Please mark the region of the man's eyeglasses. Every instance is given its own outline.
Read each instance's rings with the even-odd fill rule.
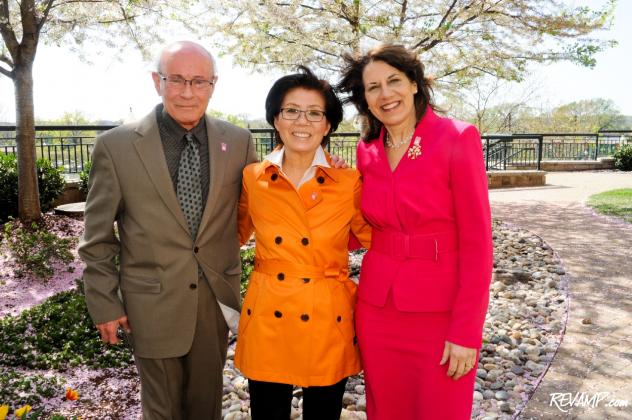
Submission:
[[[325,116],[325,112],[318,110],[310,110],[304,111],[294,108],[281,108],[281,118],[288,120],[298,120],[301,114],[305,114],[306,121],[314,122],[318,122],[322,121]]]
[[[167,87],[173,89],[178,90],[182,90],[186,87],[187,83],[190,85],[193,90],[203,91],[209,89],[214,85],[216,81],[215,76],[212,80],[208,80],[200,78],[194,78],[189,80],[177,75],[172,75],[166,76],[159,74],[161,80],[165,81]]]

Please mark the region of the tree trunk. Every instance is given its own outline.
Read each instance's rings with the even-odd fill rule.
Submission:
[[[18,188],[19,218],[24,222],[38,221],[42,218],[39,197],[36,161],[34,117],[33,84],[32,69],[35,55],[33,50],[33,57],[22,57],[24,62],[16,63],[14,83],[16,106],[16,136],[18,163]]]

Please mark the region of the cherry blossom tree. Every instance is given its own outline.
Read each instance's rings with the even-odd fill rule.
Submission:
[[[209,27],[211,31],[221,34],[217,39],[217,48],[233,56],[237,63],[257,69],[291,67],[300,62],[334,73],[340,68],[342,53],[358,52],[382,42],[394,42],[402,44],[417,52],[429,71],[440,83],[461,85],[485,74],[508,80],[522,80],[530,62],[572,61],[588,67],[595,65],[595,54],[614,43],[595,38],[596,31],[608,28],[617,0],[607,0],[602,8],[573,7],[559,0],[264,0],[218,0],[213,2],[222,14],[216,14]]]
[[[35,221],[41,218],[37,184],[35,142],[33,90],[33,66],[40,43],[64,45],[76,52],[87,51],[92,52],[103,47],[117,52],[129,46],[137,48],[146,54],[147,47],[162,41],[161,35],[165,33],[164,22],[177,21],[190,23],[204,14],[205,10],[192,6],[185,0],[0,0],[0,75],[12,79],[15,88],[16,118],[16,133],[19,173],[19,217],[24,221]],[[69,93],[73,88],[72,79],[58,81],[67,85]]]

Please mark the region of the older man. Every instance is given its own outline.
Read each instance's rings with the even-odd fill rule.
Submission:
[[[256,160],[249,131],[204,115],[217,79],[213,56],[200,45],[190,42],[179,42],[167,47],[161,54],[158,69],[151,75],[163,102],[139,122],[120,126],[101,135],[95,143],[89,193],[85,213],[85,232],[79,251],[86,264],[84,275],[86,299],[89,311],[104,342],[118,343],[117,330],[124,329],[133,346],[135,359],[140,373],[143,414],[145,419],[217,419],[221,418],[222,372],[226,356],[228,327],[234,326],[239,306],[240,259],[236,227],[236,203],[240,192],[242,171],[245,165]],[[116,220],[118,237],[112,227]]]

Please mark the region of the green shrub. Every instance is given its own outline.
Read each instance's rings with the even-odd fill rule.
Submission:
[[[18,211],[17,202],[17,193],[18,177],[16,157],[12,154],[0,154],[0,222],[7,219],[11,215],[16,216]]]
[[[0,367],[0,404],[5,403],[12,403],[13,407],[12,411],[26,404],[33,406],[39,405],[43,398],[50,398],[63,392],[63,380],[55,376],[47,376],[26,372],[20,372],[5,368]],[[29,418],[34,418],[34,415],[37,410],[33,410],[30,414]]]
[[[18,176],[17,159],[14,154],[0,154],[0,221],[5,221],[10,216],[17,216],[18,212]],[[40,204],[42,211],[46,211],[50,209],[54,200],[63,192],[65,183],[62,168],[55,168],[47,159],[38,159],[37,164],[38,186],[40,198]]]
[[[25,225],[21,221],[10,218],[3,228],[4,236],[3,241],[12,254],[17,268],[16,275],[21,276],[28,274],[32,274],[39,278],[46,279],[50,278],[54,272],[54,264],[59,262],[68,263],[74,260],[71,249],[76,242],[76,238],[62,238],[54,233],[49,231],[44,222]]]
[[[248,284],[250,275],[254,269],[255,253],[255,248],[251,247],[240,251],[241,263],[242,268],[241,277],[241,283],[240,288],[242,299],[245,294]]]
[[[5,318],[0,320],[0,356],[0,365],[30,369],[61,369],[80,365],[101,368],[130,366],[133,362],[131,350],[125,344],[107,345],[101,342],[98,332],[88,314],[84,296],[79,289],[58,293],[39,305],[24,311],[18,316]]]
[[[79,175],[80,176],[79,189],[82,193],[87,195],[89,190],[88,182],[89,178],[90,171],[91,169],[92,163],[93,162],[89,161],[84,163],[83,168]]]
[[[615,167],[620,170],[627,171],[632,171],[632,144],[624,145],[614,153],[615,163]]]
[[[37,159],[38,186],[40,197],[40,205],[43,212],[50,210],[55,199],[63,193],[65,185],[65,181],[63,175],[63,168],[55,168],[50,161],[43,159]]]

